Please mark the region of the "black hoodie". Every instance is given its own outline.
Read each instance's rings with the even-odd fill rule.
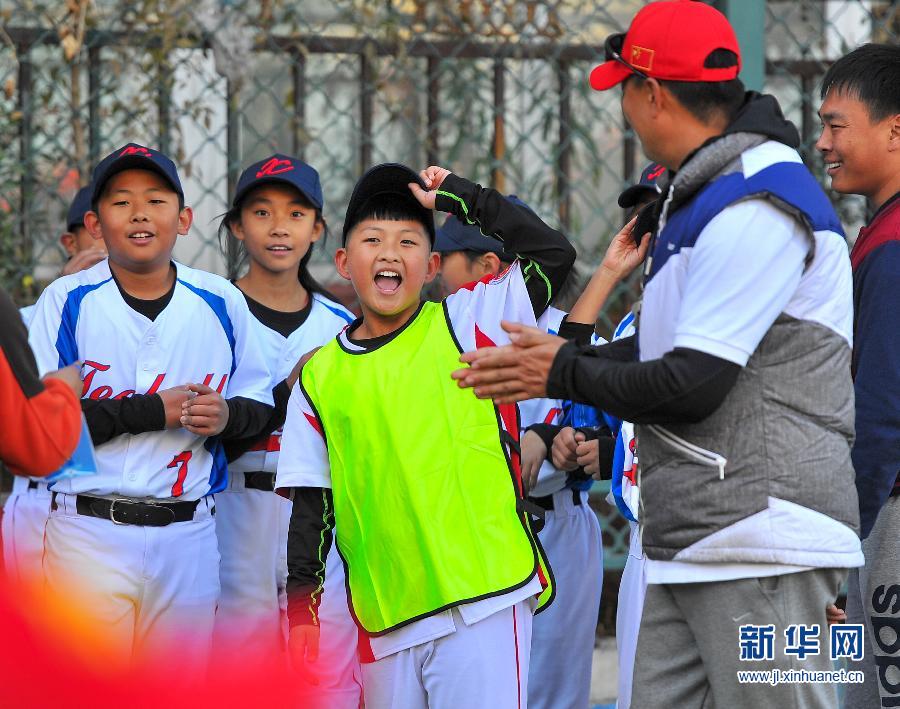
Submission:
[[[743,132],[757,133],[796,149],[800,146],[800,135],[794,124],[785,118],[777,101],[773,96],[752,91],[748,91],[745,95],[745,100],[722,135]]]

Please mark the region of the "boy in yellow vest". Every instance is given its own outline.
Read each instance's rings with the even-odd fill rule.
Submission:
[[[387,164],[374,167],[357,182],[344,221],[343,245],[334,256],[337,268],[357,292],[363,315],[307,361],[289,402],[276,485],[293,497],[293,509],[288,544],[290,641],[294,663],[314,675],[318,644],[317,606],[334,524],[338,550],[346,565],[351,611],[360,629],[366,709],[460,706],[520,707],[525,703],[532,613],[552,598],[552,583],[523,502],[518,453],[518,411],[515,406],[497,407],[459,388],[451,378],[463,350],[507,342],[500,320],[534,324],[568,274],[576,254],[566,238],[494,190],[483,188],[438,167],[429,167],[419,175],[403,165]],[[421,290],[437,273],[441,257],[434,252],[433,209],[449,212],[498,239],[518,258],[505,273],[469,285],[441,302],[421,302]]]

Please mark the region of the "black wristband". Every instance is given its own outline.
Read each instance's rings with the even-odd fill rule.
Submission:
[[[530,431],[539,436],[545,445],[548,451],[548,455],[555,437],[563,427],[561,426],[544,423],[536,423],[526,428],[526,432]]]

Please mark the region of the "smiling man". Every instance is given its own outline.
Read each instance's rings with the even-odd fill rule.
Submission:
[[[828,71],[822,83],[821,135],[817,143],[836,192],[865,195],[874,214],[868,224],[862,228],[851,253],[855,312],[852,368],[856,403],[856,437],[853,452],[866,566],[850,574],[847,607],[850,623],[866,620],[869,642],[864,662],[869,673],[865,684],[848,686],[847,708],[879,706],[879,698],[896,700],[900,686],[888,677],[900,670],[900,652],[895,643],[871,642],[878,627],[900,623],[892,605],[883,603],[885,589],[896,589],[900,571],[896,543],[900,520],[900,315],[900,105],[900,47],[868,43],[837,61]],[[875,662],[880,669],[875,679]]]
[[[647,559],[648,586],[638,643],[631,707],[836,707],[833,684],[740,684],[735,674],[742,669],[780,671],[797,667],[788,630],[797,624],[826,628],[826,609],[850,568],[862,564],[850,450],[853,433],[852,385],[849,374],[852,309],[850,262],[839,219],[797,152],[798,136],[772,97],[745,92],[739,78],[740,52],[734,32],[723,15],[703,2],[652,2],[640,10],[626,33],[606,40],[606,62],[593,70],[590,84],[598,91],[621,85],[623,112],[640,139],[646,156],[674,172],[645,265],[644,294],[635,336],[601,347],[580,347],[520,326],[507,325],[513,346],[465,354],[472,367],[454,374],[463,385],[500,400],[548,395],[588,403],[635,423],[641,467],[641,535]],[[753,629],[768,628],[772,636],[750,666],[739,661],[751,644]],[[804,670],[831,670],[827,652],[803,660]]]

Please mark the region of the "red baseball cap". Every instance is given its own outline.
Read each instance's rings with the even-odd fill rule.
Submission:
[[[738,76],[741,66],[739,45],[733,29],[725,16],[710,5],[695,0],[661,0],[645,6],[635,15],[627,33],[610,35],[605,42],[605,62],[595,67],[590,74],[590,83],[593,89],[600,91],[609,89],[620,83],[632,74],[664,80],[692,82],[715,82],[732,80]],[[716,49],[730,50],[738,56],[737,65],[725,68],[710,68],[703,66],[707,58]]]

